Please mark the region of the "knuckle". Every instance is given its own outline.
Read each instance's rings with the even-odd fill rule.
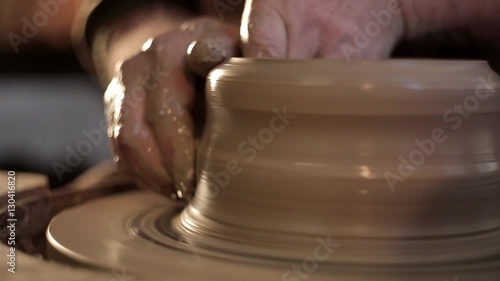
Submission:
[[[165,33],[155,38],[152,42],[151,47],[147,50],[155,55],[159,55],[169,51],[169,50],[177,48],[180,46],[185,46],[193,40],[193,36],[187,32],[180,30],[175,30],[170,32]]]
[[[200,17],[193,20],[187,21],[183,23],[180,25],[180,29],[182,32],[190,34],[195,37],[199,37],[200,36],[207,31],[219,29],[222,25],[219,21],[211,17],[205,16],[204,17]]]

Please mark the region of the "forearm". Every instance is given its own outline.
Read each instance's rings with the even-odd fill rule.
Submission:
[[[498,14],[500,11],[500,1],[496,0],[476,0],[472,1],[468,0],[401,0],[404,11],[406,15],[406,30],[407,37],[412,38],[428,33],[436,33],[446,31],[455,31],[468,33],[466,35],[483,42],[494,43],[498,44],[500,41],[500,18]]]
[[[92,56],[101,80],[106,84],[115,75],[116,65],[117,62],[126,60],[139,52],[145,42],[149,39],[179,27],[182,22],[190,19],[192,15],[174,8],[163,7],[159,7],[150,10],[146,9],[133,14],[117,22],[108,30],[103,31],[97,34],[92,44]]]
[[[103,85],[106,85],[115,74],[115,66],[117,62],[126,60],[140,51],[142,46],[147,39],[157,36],[170,30],[178,28],[180,23],[191,18],[195,13],[194,9],[189,9],[188,5],[176,5],[175,3],[180,1],[166,1],[148,1],[140,2],[126,1],[118,2],[110,1],[101,3],[88,18],[85,28],[85,44],[87,47],[87,53],[85,57],[90,60],[95,72]],[[113,3],[119,3],[117,7],[102,7],[102,4]]]

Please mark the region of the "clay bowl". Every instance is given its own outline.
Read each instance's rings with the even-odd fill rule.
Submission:
[[[233,59],[210,73],[207,84],[208,120],[197,160],[199,183],[194,199],[171,225],[181,239],[208,248],[261,259],[302,259],[312,253],[319,240],[329,241],[335,251],[326,262],[360,266],[413,266],[447,264],[466,264],[472,261],[498,258],[500,254],[500,173],[498,156],[500,152],[500,77],[492,71],[486,62],[470,61],[395,60],[374,62],[359,62],[348,64],[325,60],[286,60]]]

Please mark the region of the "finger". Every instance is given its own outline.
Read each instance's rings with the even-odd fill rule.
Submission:
[[[194,20],[187,21],[180,25],[180,30],[191,35],[193,39],[201,37],[208,32],[215,30],[220,30],[223,25],[217,20],[212,17],[199,17]]]
[[[115,161],[120,171],[128,176],[133,179],[134,183],[140,186],[141,188],[156,192],[163,195],[163,196],[173,198],[171,199],[176,199],[175,191],[171,184],[160,184],[145,173],[141,171],[140,167],[144,167],[142,161],[137,162],[137,156],[134,156],[134,151],[128,146],[117,142],[117,143],[112,146],[116,147],[113,150],[115,154],[120,156],[115,157]],[[115,138],[114,141],[118,141]]]
[[[160,160],[157,146],[154,137],[145,121],[145,102],[146,94],[143,85],[143,79],[144,73],[152,60],[143,54],[140,54],[123,64],[121,68],[121,85],[116,89],[117,95],[121,95],[123,100],[115,104],[120,110],[117,123],[114,131],[115,145],[121,153],[121,157],[127,165],[127,172],[132,173],[134,177],[139,178],[148,183],[152,189],[163,194],[169,194],[174,191],[171,182],[163,168]]]
[[[151,184],[145,181],[141,178],[134,178],[134,182],[136,185],[138,187],[144,190],[151,191],[151,189],[152,191]],[[173,200],[176,200],[177,198],[175,193],[165,194],[164,194],[160,192],[164,196]]]
[[[191,72],[198,75],[203,81],[195,81],[200,83],[195,83],[195,89],[197,93],[204,93],[204,81],[208,75],[211,70],[231,57],[240,55],[241,51],[239,41],[239,29],[235,26],[218,24],[217,28],[207,29],[202,33],[199,34],[199,38],[191,43],[187,50],[186,65]],[[202,134],[203,130],[203,124],[205,124],[206,108],[205,94],[201,94],[196,97],[191,111],[193,120],[196,125],[194,133],[195,138],[199,138]]]
[[[387,2],[383,0],[372,0],[365,3],[354,1],[350,1],[345,9],[341,11],[342,7],[337,8],[330,21],[325,21],[321,35],[321,46],[318,52],[318,57],[323,58],[330,58],[348,62],[358,60],[372,60],[381,59],[389,57],[395,45],[399,40],[403,32],[403,28],[402,18],[396,15],[388,16],[389,22],[383,25],[373,19],[373,11],[377,11],[385,9]]]
[[[153,62],[153,60],[145,54],[141,54],[135,61],[131,60],[122,66],[122,77],[123,81],[127,81],[124,86],[124,106],[126,110],[122,110],[121,120],[122,138],[119,138],[122,142],[124,153],[128,158],[129,165],[135,167],[135,171],[145,179],[145,181],[151,183],[159,193],[169,194],[173,192],[172,184],[167,174],[164,170],[159,155],[158,148],[153,135],[145,120],[146,89],[144,87],[144,74]]]
[[[224,25],[212,18],[202,18],[183,24],[184,30],[188,25],[192,31],[194,30],[193,34],[196,39],[191,43],[187,49],[187,56],[186,61],[189,70],[201,77],[205,78],[211,69],[233,56],[239,54],[239,31],[236,27],[229,25]]]
[[[183,24],[178,32],[171,32],[160,37],[155,40],[148,51],[161,59],[156,72],[150,84],[152,89],[148,95],[147,110],[147,119],[155,135],[162,157],[162,161],[170,176],[174,181],[179,197],[189,198],[194,192],[194,158],[195,148],[193,135],[194,131],[193,120],[191,114],[200,115],[192,110],[200,110],[194,107],[195,91],[192,80],[187,75],[186,63],[191,65],[198,74],[205,75],[214,66],[234,54],[234,47],[238,37],[235,29],[226,28],[214,19],[202,18]],[[201,44],[194,50],[195,60],[185,59],[187,47],[197,38]],[[202,52],[210,49],[214,52]],[[203,99],[198,96],[198,101]],[[210,58],[204,55],[212,55]],[[212,48],[203,48],[207,46]]]
[[[172,186],[160,184],[151,177],[141,171],[140,167],[144,167],[142,161],[136,161],[137,157],[131,147],[127,145],[123,145],[123,143],[117,142],[117,144],[115,145],[120,152],[121,156],[117,162],[119,170],[127,175],[133,179],[134,183],[145,189],[154,191],[167,197],[176,198],[175,193]]]
[[[321,5],[322,9],[318,10],[318,4],[310,3],[313,1],[293,0],[287,0],[280,3],[280,15],[286,29],[287,47],[287,58],[298,59],[303,59],[314,58],[316,55],[320,44],[322,23],[321,22],[321,18],[329,18],[323,14],[328,14],[328,9],[332,6],[330,2],[325,5]]]
[[[173,199],[177,198],[175,190],[172,183],[163,179],[156,174],[151,172],[151,170],[146,169],[150,163],[145,161],[149,161],[149,159],[146,159],[136,152],[138,151],[127,145],[123,145],[125,146],[121,146],[124,155],[126,155],[129,169],[127,173],[133,176],[134,180],[138,183],[143,183],[143,186],[166,197],[169,197]],[[167,177],[165,173],[165,178]]]
[[[272,5],[275,1],[247,1],[243,13],[241,29],[241,38],[243,53],[244,56],[248,57],[271,58],[283,58],[287,57],[287,33],[285,25],[280,15]]]
[[[385,40],[389,38],[385,38],[382,40],[374,41],[369,48],[360,48],[352,44],[340,43],[328,49],[324,48],[318,53],[318,57],[321,58],[335,59],[341,61],[350,62],[360,60],[374,60],[385,59],[390,57],[396,42],[391,40]]]
[[[114,156],[114,161],[120,171],[126,174],[130,170],[126,163],[123,153],[119,148],[119,146],[116,137],[118,134],[119,127],[118,122],[119,117],[121,108],[119,105],[122,101],[121,100],[123,92],[121,90],[121,81],[118,77],[114,77],[109,84],[104,94],[105,114],[108,124],[108,129],[107,134],[109,139],[112,152]]]
[[[236,42],[230,36],[222,32],[218,34],[211,34],[200,39],[192,42],[188,48],[186,62],[189,69],[194,73],[202,77],[206,77],[211,70],[228,59],[236,54]]]
[[[376,38],[372,38],[360,31],[360,29],[355,27],[360,24],[352,21],[344,20],[328,27],[327,31],[323,34],[321,39],[322,45],[318,52],[318,58],[324,58],[335,59],[341,61],[345,61],[349,62],[359,60],[372,60],[386,58],[390,56],[393,47],[396,43],[396,38],[383,34]]]
[[[146,119],[153,132],[159,148],[162,163],[175,185],[178,197],[188,200],[194,191],[194,156],[195,151],[193,133],[193,124],[190,110],[193,103],[195,91],[191,79],[186,75],[185,58],[186,50],[193,38],[191,33],[180,31],[174,31],[157,38],[153,43],[148,51],[160,59],[158,64],[154,66],[154,73],[150,73],[147,89],[148,93],[146,105]]]

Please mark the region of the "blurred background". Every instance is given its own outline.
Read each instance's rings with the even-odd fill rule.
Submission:
[[[30,171],[48,175],[52,186],[62,186],[93,165],[104,160],[111,159],[105,129],[102,125],[104,118],[103,113],[102,90],[98,83],[82,69],[71,45],[71,28],[78,4],[78,0],[0,0],[0,170]]]

